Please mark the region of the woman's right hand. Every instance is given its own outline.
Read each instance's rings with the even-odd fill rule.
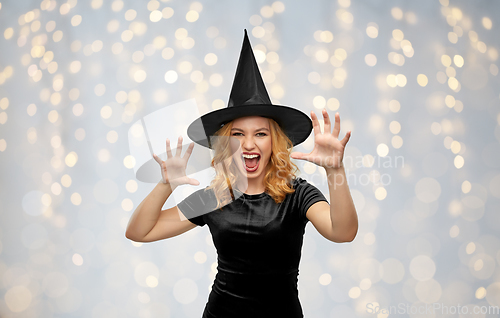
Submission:
[[[175,156],[172,156],[170,145],[170,141],[167,137],[166,142],[166,151],[167,157],[165,161],[163,161],[155,154],[153,154],[154,159],[161,165],[162,182],[171,185],[172,190],[178,186],[184,184],[199,185],[200,183],[196,179],[190,178],[186,175],[186,168],[188,160],[191,154],[194,147],[194,141],[189,145],[183,157],[181,157],[182,147],[182,136],[179,136],[178,141],[176,152]]]

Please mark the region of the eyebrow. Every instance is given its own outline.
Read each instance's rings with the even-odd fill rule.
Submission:
[[[264,130],[269,131],[269,129],[265,128],[258,128],[260,129],[256,129],[255,131],[259,131]],[[230,130],[236,130],[244,132],[242,131],[245,131],[239,128],[233,128]]]

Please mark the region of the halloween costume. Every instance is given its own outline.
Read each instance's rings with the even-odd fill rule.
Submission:
[[[296,178],[293,185],[295,192],[286,196],[285,200],[278,205],[267,193],[252,195],[243,193],[233,202],[220,209],[215,209],[217,203],[213,190],[198,190],[177,205],[191,222],[200,226],[208,225],[218,254],[218,271],[202,318],[214,318],[279,317],[294,318],[303,317],[302,310],[298,296],[297,281],[304,233],[307,222],[306,213],[308,208],[318,201],[328,201],[319,190],[304,179]],[[213,206],[213,212],[193,217],[199,210],[199,206]]]
[[[304,233],[307,222],[306,212],[314,203],[327,200],[318,189],[303,179],[296,178],[291,181],[295,192],[287,195],[284,201],[278,204],[265,192],[260,194],[250,195],[234,189],[238,194],[233,196],[234,200],[220,209],[216,209],[217,202],[213,190],[200,189],[176,205],[191,222],[200,226],[208,225],[218,254],[218,271],[202,318],[217,318],[274,317],[298,318],[303,316],[297,288],[298,272]],[[308,116],[299,110],[286,106],[272,104],[262,79],[245,30],[245,36],[227,108],[208,113],[193,122],[188,128],[188,136],[197,143],[206,147],[212,148],[211,137],[226,123],[236,118],[255,115],[274,119],[279,125],[294,145],[300,144],[311,134],[312,123]],[[200,210],[211,211],[200,215]]]

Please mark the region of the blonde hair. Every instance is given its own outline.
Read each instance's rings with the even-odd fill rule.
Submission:
[[[267,118],[269,122],[272,147],[272,151],[270,159],[265,169],[265,175],[264,179],[265,187],[265,191],[273,198],[276,203],[280,203],[285,199],[286,195],[294,192],[292,181],[299,169],[290,159],[290,155],[292,151],[293,145],[291,141],[286,135],[281,128],[273,119]],[[230,138],[217,138],[219,136],[230,136],[233,121],[227,123],[215,133],[216,138],[214,138],[212,147],[216,153],[211,163],[217,174],[205,191],[213,188],[217,201],[217,208],[221,208],[227,204],[234,200],[232,185],[236,184],[237,178],[239,172],[237,167],[232,160]]]

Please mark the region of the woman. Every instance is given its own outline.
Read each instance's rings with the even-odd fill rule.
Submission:
[[[337,112],[333,129],[327,112],[323,109],[324,129],[322,134],[317,116],[311,111],[311,120],[300,111],[286,106],[272,105],[262,80],[245,31],[245,38],[228,107],[205,115],[190,125],[188,134],[196,143],[216,150],[212,163],[217,173],[209,187],[197,191],[171,209],[161,211],[161,207],[176,187],[182,184],[198,185],[197,181],[186,176],[185,169],[195,143],[190,144],[185,155],[181,158],[182,138],[178,140],[176,155],[172,155],[168,138],[166,144],[167,159],[163,161],[154,155],[161,167],[163,179],[139,206],[131,217],[126,236],[134,241],[149,242],[176,236],[198,226],[208,225],[218,253],[218,269],[215,281],[203,314],[203,318],[246,317],[303,317],[297,289],[298,270],[305,227],[309,220],[323,237],[334,242],[350,242],[356,236],[358,225],[356,212],[348,187],[342,162],[345,147],[350,137],[350,132],[340,141],[338,137],[340,129],[340,119]],[[329,186],[331,206],[317,188],[295,176],[296,167],[289,158],[307,160],[325,168]],[[314,128],[314,148],[310,154],[291,152],[292,148],[306,139]]]

